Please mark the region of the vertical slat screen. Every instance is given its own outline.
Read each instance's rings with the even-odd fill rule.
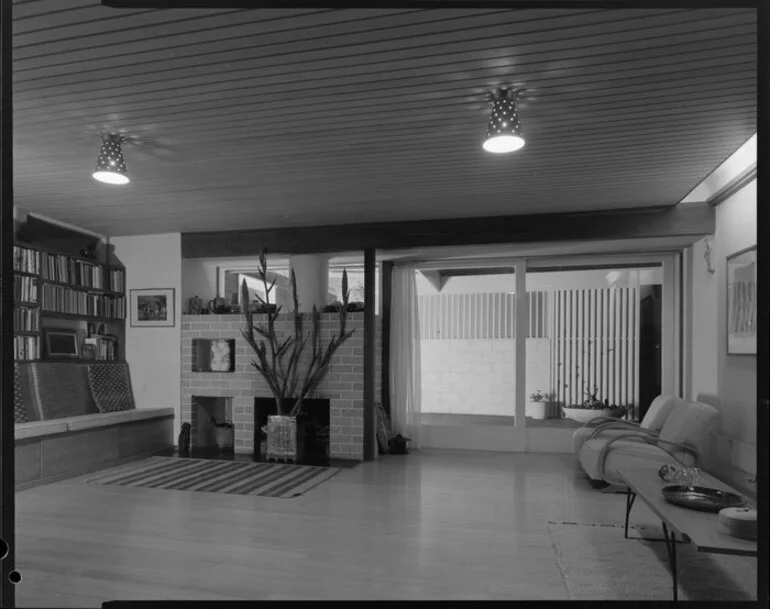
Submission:
[[[636,312],[637,288],[613,288],[609,289],[559,290],[552,292],[554,321],[551,335],[554,378],[554,391],[557,400],[566,405],[582,403],[586,398],[586,390],[596,387],[599,397],[615,404],[634,404],[638,387],[636,352],[639,338],[638,317]]]
[[[421,333],[421,339],[509,339],[514,337],[515,319],[515,295],[508,293],[470,293],[458,294],[419,295],[418,299]],[[549,338],[549,329],[547,321],[548,301],[548,292],[529,292],[530,306],[529,338]]]

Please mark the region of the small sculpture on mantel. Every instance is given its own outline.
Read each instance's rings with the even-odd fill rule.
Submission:
[[[189,314],[194,315],[201,314],[203,307],[203,303],[202,299],[195,295],[189,298],[188,310]]]

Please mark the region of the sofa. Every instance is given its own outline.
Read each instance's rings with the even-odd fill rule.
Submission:
[[[141,458],[173,447],[173,408],[136,409],[128,365],[124,362],[41,362],[17,362],[14,367],[15,469],[15,482],[17,490],[43,483],[52,482],[120,464],[129,460]]]
[[[597,434],[600,427],[604,438],[611,437],[636,430],[656,434],[660,431],[668,416],[676,405],[685,403],[683,399],[674,396],[658,395],[653,401],[648,408],[644,417],[640,423],[601,416],[589,421],[575,431],[572,438],[574,455],[579,458],[580,452],[586,440]]]
[[[619,426],[609,423],[597,427],[583,443],[579,451],[579,463],[591,481],[596,484],[623,484],[617,472],[621,467],[648,467],[657,469],[664,464],[679,466],[700,466],[702,454],[707,453],[710,433],[718,421],[719,411],[708,404],[680,400],[674,401],[659,431],[639,428],[630,429],[624,425]]]

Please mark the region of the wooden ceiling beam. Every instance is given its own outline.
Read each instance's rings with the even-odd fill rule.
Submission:
[[[715,210],[705,204],[690,204],[659,208],[642,208],[602,212],[561,213],[460,219],[411,221],[230,231],[182,233],[182,258],[204,258],[257,256],[262,249],[275,254],[331,253],[345,251],[360,251],[368,248],[383,249],[403,249],[425,247],[525,243],[692,236],[694,240],[704,235],[713,233],[715,226]]]

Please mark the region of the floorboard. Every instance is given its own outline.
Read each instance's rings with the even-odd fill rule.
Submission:
[[[607,495],[592,489],[570,455],[423,450],[406,456],[391,455],[345,470],[301,497],[286,499],[87,484],[82,477],[17,492],[17,565],[24,579],[17,587],[18,607],[99,607],[102,600],[185,599],[216,600],[247,599],[416,600],[567,599],[547,526],[548,520],[592,523],[623,522],[625,495]],[[634,523],[655,524],[655,518],[642,506],[634,507]]]

